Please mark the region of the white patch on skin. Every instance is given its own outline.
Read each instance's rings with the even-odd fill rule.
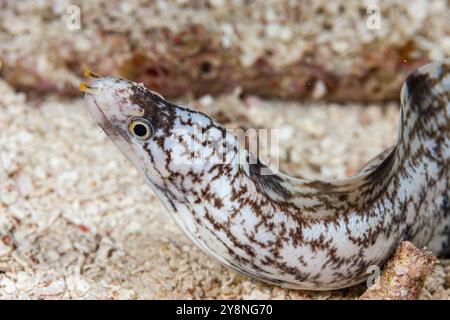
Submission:
[[[176,114],[180,121],[187,122],[191,117],[191,113],[183,110],[181,109],[177,109],[176,112]]]

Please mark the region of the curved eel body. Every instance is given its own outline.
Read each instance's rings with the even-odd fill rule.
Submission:
[[[173,104],[140,84],[114,77],[100,77],[88,72],[92,80],[89,86],[84,84],[80,86],[91,114],[120,150],[141,173],[180,227],[202,249],[228,267],[255,278],[287,288],[318,290],[338,289],[362,282],[368,277],[367,268],[372,265],[382,266],[402,240],[410,240],[417,246],[426,247],[439,255],[448,255],[450,247],[450,59],[442,62],[426,65],[410,75],[402,88],[400,122],[397,143],[368,164],[355,176],[335,181],[311,181],[293,178],[271,170],[239,145],[237,138],[216,121],[203,113]]]

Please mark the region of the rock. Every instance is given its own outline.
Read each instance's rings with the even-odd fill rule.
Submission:
[[[433,271],[433,265],[437,262],[437,258],[427,251],[416,248],[411,242],[403,241],[399,246],[394,254],[388,262],[376,284],[372,285],[360,298],[362,300],[413,300],[418,298],[426,277]]]

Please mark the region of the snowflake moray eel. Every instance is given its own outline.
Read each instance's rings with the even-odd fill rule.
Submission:
[[[203,113],[168,102],[160,95],[137,83],[112,76],[100,77],[89,71],[85,73],[91,80],[89,85],[82,83],[80,87],[91,115],[121,151],[134,165],[160,199],[180,228],[204,251],[232,269],[257,279],[287,288],[317,290],[340,289],[363,281],[367,278],[366,269],[372,265],[383,265],[401,241],[409,240],[419,247],[426,247],[438,255],[448,255],[450,251],[450,170],[450,59],[426,65],[408,76],[402,88],[398,137],[395,145],[368,163],[355,175],[341,180],[327,181],[297,179],[272,170],[239,144],[238,139],[215,120]]]

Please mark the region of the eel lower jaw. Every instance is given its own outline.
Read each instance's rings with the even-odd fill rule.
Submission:
[[[111,139],[120,144],[128,147],[129,145],[128,140],[127,142],[128,137],[123,134],[108,118],[98,104],[95,99],[94,95],[87,92],[85,95],[85,101],[89,112],[103,130],[107,136],[109,136]]]
[[[112,129],[113,127],[111,123],[108,119],[95,100],[94,94],[88,91],[86,91],[84,98],[89,112],[91,115],[102,128],[106,127]],[[112,132],[107,132],[108,135]]]

